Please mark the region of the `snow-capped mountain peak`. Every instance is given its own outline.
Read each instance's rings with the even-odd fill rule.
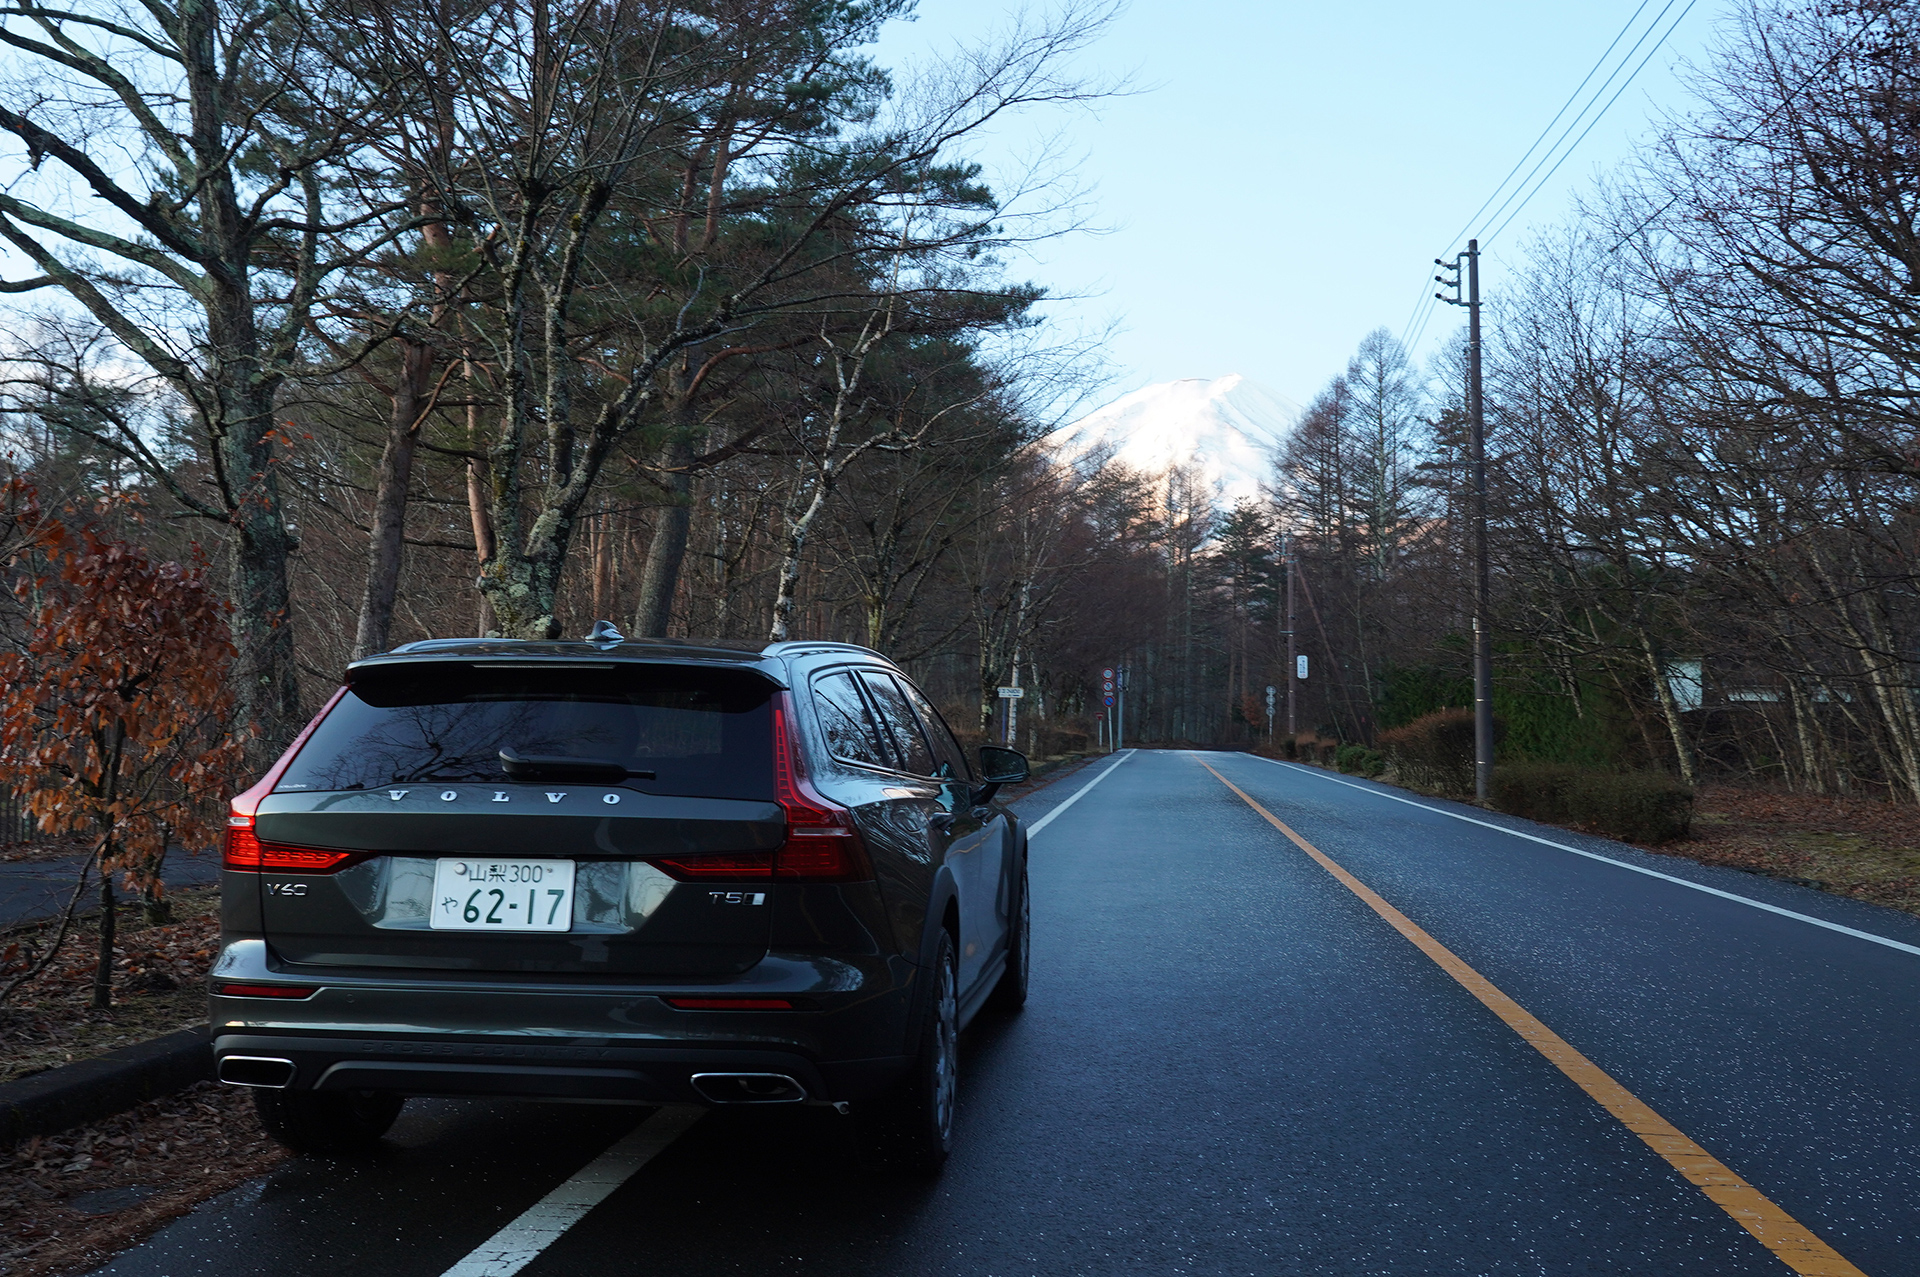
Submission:
[[[1295,404],[1236,373],[1215,379],[1191,378],[1150,385],[1130,393],[1056,432],[1050,441],[1063,459],[1076,463],[1096,452],[1110,454],[1115,461],[1143,474],[1162,477],[1175,467],[1195,467],[1212,487],[1222,508],[1244,499],[1255,499],[1273,474],[1272,451],[1290,431],[1300,411]]]

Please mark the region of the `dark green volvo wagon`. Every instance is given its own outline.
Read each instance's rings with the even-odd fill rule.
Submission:
[[[339,1153],[379,1140],[410,1096],[476,1096],[716,1105],[826,1104],[862,1118],[896,1160],[935,1169],[952,1146],[957,1033],[984,1004],[1017,1008],[1027,996],[1026,836],[994,791],[1028,774],[1016,752],[987,748],[973,767],[930,702],[884,657],[852,645],[794,642],[753,649],[688,642],[627,642],[599,626],[600,642],[441,640],[409,645],[349,666],[346,684],[260,783],[232,802],[225,862],[223,947],[210,982],[217,1076],[253,1090],[266,1128],[295,1149]]]

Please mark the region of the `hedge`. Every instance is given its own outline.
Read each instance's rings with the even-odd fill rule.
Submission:
[[[1393,767],[1402,784],[1458,796],[1470,796],[1475,790],[1474,714],[1471,709],[1443,709],[1425,715],[1404,726],[1383,732],[1376,738],[1379,750]],[[1503,733],[1503,723],[1495,718],[1496,741]]]
[[[1381,751],[1354,744],[1339,746],[1335,756],[1335,766],[1343,773],[1363,775],[1369,777],[1376,777],[1382,774],[1386,767],[1386,757]]]
[[[1628,841],[1659,844],[1688,836],[1694,803],[1692,792],[1666,773],[1596,771],[1562,764],[1516,763],[1496,766],[1490,796],[1492,806],[1503,812],[1544,822],[1573,825]]]

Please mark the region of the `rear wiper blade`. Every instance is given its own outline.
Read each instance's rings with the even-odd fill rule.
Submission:
[[[513,780],[532,780],[568,778],[614,782],[626,779],[655,780],[655,772],[629,769],[616,760],[574,756],[522,755],[510,747],[499,750],[500,768]]]

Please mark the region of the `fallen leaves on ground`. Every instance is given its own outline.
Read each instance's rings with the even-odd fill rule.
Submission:
[[[89,1125],[18,1143],[0,1165],[0,1272],[9,1277],[56,1277],[89,1271],[175,1217],[279,1163],[287,1155],[261,1132],[248,1091],[209,1082]],[[141,1200],[95,1215],[75,1207],[74,1200],[114,1189],[152,1191]],[[120,1194],[123,1200],[142,1196],[137,1192]]]
[[[1792,794],[1711,784],[1698,790],[1692,838],[1647,850],[1779,878],[1839,894],[1920,914],[1920,808],[1869,797]]]
[[[95,920],[83,919],[71,930],[52,966],[0,1006],[0,1081],[8,1081],[206,1022],[205,978],[219,945],[219,909],[217,888],[186,888],[169,895],[175,921],[158,925],[144,924],[138,905],[123,905],[117,916],[114,983],[115,1006],[102,1012],[89,1007],[98,943]],[[53,924],[36,924],[0,937],[0,961],[25,962],[52,938]],[[10,959],[4,953],[14,945],[20,946]]]

